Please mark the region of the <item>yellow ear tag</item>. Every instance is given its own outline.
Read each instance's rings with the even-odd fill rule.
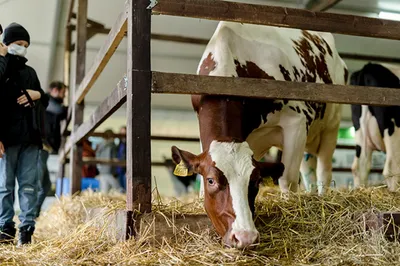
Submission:
[[[193,174],[193,172],[188,169],[185,165],[182,159],[181,162],[177,165],[176,166],[174,172],[174,174],[178,176],[185,177]]]

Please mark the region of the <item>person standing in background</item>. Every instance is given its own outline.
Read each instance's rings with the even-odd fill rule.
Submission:
[[[99,174],[96,165],[85,164],[82,166],[82,170],[81,174],[82,178],[94,178]],[[83,150],[82,157],[93,158],[95,158],[96,154],[96,153],[92,148],[92,144],[86,137],[83,141]]]
[[[38,196],[36,217],[39,217],[42,205],[47,195],[51,188],[51,183],[50,176],[47,165],[49,154],[58,154],[61,143],[61,128],[60,124],[62,120],[66,119],[68,109],[63,103],[66,92],[66,85],[60,81],[53,81],[49,86],[48,94],[49,98],[49,104],[46,110],[46,114],[45,129],[46,133],[43,145],[43,150],[40,151],[39,170],[39,192]]]
[[[0,142],[1,157],[0,162],[0,243],[13,243],[16,232],[14,219],[14,200],[15,180],[17,179],[19,187],[18,194],[21,212],[19,216],[20,223],[19,227],[18,246],[31,243],[31,239],[35,229],[36,207],[38,192],[38,168],[39,152],[42,148],[44,110],[48,105],[49,98],[41,88],[40,82],[35,70],[26,64],[28,60],[24,57],[30,44],[30,35],[24,27],[16,23],[11,23],[4,31],[3,43],[0,43]]]
[[[107,193],[112,189],[119,190],[120,188],[115,169],[115,166],[107,164],[98,164],[97,168],[99,172],[100,190],[103,193]],[[108,129],[103,133],[105,134],[103,142],[99,144],[96,150],[96,158],[101,159],[111,160],[112,159],[116,159],[116,145],[114,144],[114,140],[113,136],[114,134],[112,130]]]
[[[124,136],[121,136],[120,141],[117,147],[117,158],[121,161],[125,161],[126,159],[126,126],[122,126],[120,129],[120,134]],[[116,168],[116,172],[118,176],[119,182],[122,189],[122,193],[126,191],[126,167],[118,166]]]

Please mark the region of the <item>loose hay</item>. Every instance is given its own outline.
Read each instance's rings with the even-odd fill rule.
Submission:
[[[39,219],[35,236],[35,244],[19,249],[12,246],[0,245],[0,265],[148,265],[163,264],[194,265],[198,264],[211,265],[219,264],[230,265],[392,265],[400,263],[400,243],[387,241],[380,232],[365,231],[363,221],[356,222],[354,216],[365,212],[400,211],[400,193],[390,193],[384,188],[371,188],[349,192],[336,191],[324,197],[320,197],[303,194],[292,194],[289,200],[282,199],[278,193],[265,192],[257,201],[257,214],[256,223],[261,235],[261,243],[252,250],[244,251],[224,248],[212,228],[205,230],[190,230],[186,227],[175,228],[175,236],[155,240],[155,228],[166,227],[174,222],[167,218],[170,213],[193,214],[205,213],[199,199],[190,204],[188,199],[181,201],[156,197],[153,208],[155,214],[165,215],[165,221],[150,220],[150,226],[142,228],[142,239],[119,242],[105,234],[107,223],[102,227],[95,226],[97,220],[107,220],[107,216],[125,208],[125,196],[116,194],[108,196],[87,192],[73,199],[65,198],[56,204]],[[108,211],[100,217],[87,221],[87,211],[93,207],[104,207]]]

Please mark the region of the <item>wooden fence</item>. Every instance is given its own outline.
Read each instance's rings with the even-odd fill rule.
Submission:
[[[64,146],[60,153],[60,177],[64,177],[64,168],[67,156],[70,156],[71,194],[80,191],[81,167],[83,163],[82,156],[82,140],[94,131],[97,127],[123,104],[127,101],[127,219],[126,234],[127,238],[135,234],[135,222],[142,213],[151,211],[150,103],[151,93],[204,94],[232,95],[250,97],[274,98],[357,104],[400,105],[400,96],[398,89],[335,85],[254,79],[204,76],[152,72],[150,62],[150,42],[152,37],[162,39],[164,36],[151,35],[151,15],[164,15],[228,21],[339,33],[349,35],[382,38],[400,40],[400,22],[349,15],[336,14],[299,9],[211,0],[127,0],[125,7],[108,33],[107,40],[99,51],[90,70],[85,74],[86,41],[102,27],[87,18],[88,0],[78,0],[77,14],[72,13],[74,1],[70,0],[65,47],[65,83],[70,80],[70,61],[72,48],[76,49],[76,58],[75,81],[70,83],[71,97],[68,117],[61,128],[65,134],[70,121],[72,125],[72,132],[68,140],[64,134],[63,141]],[[88,121],[83,122],[84,99],[125,35],[128,39],[127,58],[127,71],[110,94],[91,115]],[[337,1],[327,0],[322,3],[310,5],[312,10],[324,10]],[[71,33],[76,30],[77,38],[74,46],[71,42]],[[75,16],[77,25],[72,25],[71,20]],[[240,89],[244,86],[250,89],[244,91]],[[265,91],[267,85],[271,90]]]

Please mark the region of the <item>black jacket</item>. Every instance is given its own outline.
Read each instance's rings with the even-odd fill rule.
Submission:
[[[45,125],[46,131],[46,140],[53,150],[52,153],[57,154],[60,147],[61,141],[61,135],[60,130],[61,132],[60,124],[61,120],[67,119],[67,112],[68,108],[62,104],[62,100],[57,99],[52,97],[53,96],[48,95],[49,99],[49,103],[46,112],[46,121]]]
[[[37,122],[39,105],[42,104],[42,110],[46,108],[48,104],[48,97],[41,88],[40,83],[35,70],[26,64],[27,59],[23,57],[8,54],[5,56],[0,56],[0,139],[6,147],[22,144],[32,144],[42,146],[42,135],[44,130],[40,124],[41,121]],[[34,108],[21,106],[17,103],[17,99],[23,94],[22,87],[26,90],[34,90],[40,92],[41,96],[40,100],[36,102]]]

